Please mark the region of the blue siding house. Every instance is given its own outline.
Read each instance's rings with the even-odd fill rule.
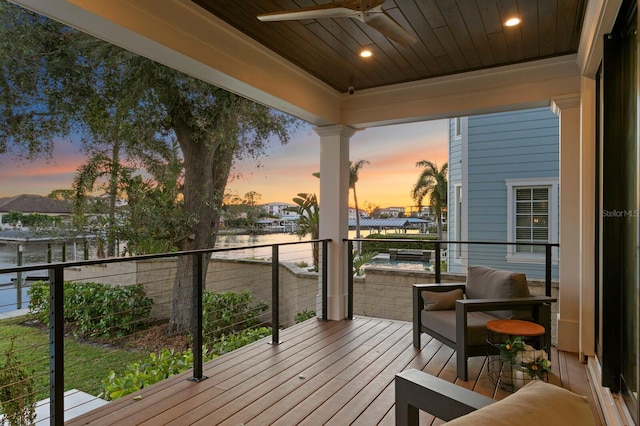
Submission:
[[[450,241],[537,242],[559,242],[559,119],[548,107],[450,119],[449,156],[448,237]],[[450,272],[466,272],[466,266],[483,265],[526,273],[530,278],[544,278],[544,247],[470,244],[448,244],[448,267]],[[558,278],[557,263],[559,252],[554,247],[552,277]]]

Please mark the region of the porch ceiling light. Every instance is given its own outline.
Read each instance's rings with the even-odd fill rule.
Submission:
[[[516,26],[516,25],[520,24],[521,20],[517,17],[514,17],[509,19],[505,22],[505,26],[510,27]]]
[[[359,53],[359,56],[363,58],[368,58],[372,56],[373,54],[373,53],[370,48],[364,47],[366,48],[361,49]]]

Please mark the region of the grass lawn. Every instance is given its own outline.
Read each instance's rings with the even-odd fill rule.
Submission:
[[[143,360],[149,354],[145,352],[137,352],[121,349],[116,349],[101,345],[89,343],[84,343],[68,338],[65,342],[64,357],[65,371],[64,390],[77,389],[93,395],[98,395],[102,390],[101,383],[111,370],[122,372],[129,364]],[[12,339],[15,338],[14,349],[26,370],[33,372],[36,382],[36,401],[49,397],[49,339],[48,330],[26,326],[22,324],[27,318],[23,317],[0,321],[0,366],[4,365],[6,354],[10,347]]]

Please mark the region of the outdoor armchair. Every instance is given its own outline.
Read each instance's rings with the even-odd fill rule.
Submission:
[[[408,370],[395,375],[395,396],[396,426],[419,425],[419,411],[424,411],[452,425],[497,426],[528,426],[551,425],[576,426],[595,426],[594,418],[587,398],[573,393],[568,390],[540,380],[531,381],[515,393],[497,402],[487,397],[418,370]]]
[[[468,371],[467,359],[472,356],[487,356],[487,340],[486,323],[491,320],[508,318],[533,321],[545,327],[545,344],[550,346],[551,332],[551,314],[550,303],[555,302],[555,298],[544,296],[530,295],[525,275],[481,266],[468,267],[467,282],[450,284],[413,284],[413,343],[416,348],[421,348],[421,334],[426,333],[455,350],[457,363],[457,376],[467,381]]]

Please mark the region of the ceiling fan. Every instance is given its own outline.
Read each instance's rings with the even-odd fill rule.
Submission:
[[[403,47],[407,47],[416,42],[417,38],[403,27],[381,8],[385,0],[339,0],[332,3],[324,4],[285,11],[263,14],[256,17],[261,21],[274,21],[308,19],[337,18],[349,18],[356,19],[373,28],[378,31],[386,37],[394,41]]]

